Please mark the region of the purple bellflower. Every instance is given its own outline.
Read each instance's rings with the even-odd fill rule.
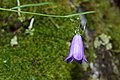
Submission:
[[[84,48],[82,39],[81,35],[77,34],[73,37],[72,42],[70,48],[69,54],[67,58],[65,59],[67,62],[67,63],[71,62],[75,59],[78,63],[82,64],[83,60],[86,62],[88,62],[86,58],[85,57],[84,52]]]

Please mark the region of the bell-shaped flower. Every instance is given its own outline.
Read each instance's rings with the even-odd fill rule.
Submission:
[[[77,34],[73,37],[72,42],[70,48],[69,54],[67,58],[65,59],[67,62],[68,63],[73,61],[74,60],[75,60],[79,63],[81,64],[83,61],[84,60],[86,62],[88,62],[86,58],[85,59],[84,51],[84,47],[81,35]]]

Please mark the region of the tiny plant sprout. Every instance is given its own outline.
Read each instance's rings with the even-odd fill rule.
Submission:
[[[11,39],[11,43],[10,41],[12,47],[19,45],[18,44],[17,40],[17,36],[15,36]]]
[[[32,35],[33,35],[34,29],[32,28],[33,26],[34,18],[32,18],[29,26],[28,25],[28,30],[27,28],[25,33]]]

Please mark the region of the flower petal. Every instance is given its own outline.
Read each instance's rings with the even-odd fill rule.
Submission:
[[[65,59],[67,62],[67,63],[71,62],[75,59],[72,57],[68,57]]]
[[[85,56],[83,58],[84,61],[88,63],[88,62]]]
[[[72,46],[73,49],[72,54],[73,52],[73,57],[77,60],[81,60],[83,58],[84,54],[84,49],[82,39],[83,38],[79,35],[74,35],[76,36],[72,39],[75,41],[73,45],[72,44],[73,48]]]
[[[82,64],[83,59],[81,60],[75,60],[80,64]]]
[[[73,60],[73,56],[71,51],[70,50],[68,57],[64,60],[71,62],[74,61]],[[71,60],[72,60],[73,61],[71,61]]]

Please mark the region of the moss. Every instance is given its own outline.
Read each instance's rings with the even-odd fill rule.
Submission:
[[[61,18],[62,19],[45,17],[35,16],[34,30],[35,28],[34,36],[26,35],[23,30],[19,29],[22,31],[17,35],[18,39],[18,46],[14,47],[16,48],[11,47],[10,42],[10,41],[13,36],[13,32],[9,32],[9,29],[12,27],[16,27],[13,25],[16,21],[18,17],[13,15],[13,13],[6,12],[2,11],[5,12],[0,15],[3,15],[2,19],[6,18],[7,16],[12,15],[13,22],[7,21],[7,31],[0,32],[2,37],[1,36],[0,42],[2,43],[0,47],[0,67],[1,69],[0,73],[1,77],[0,79],[3,80],[27,80],[63,80],[70,79],[71,77],[69,73],[70,65],[67,65],[65,61],[64,60],[66,57],[68,53],[69,45],[66,43],[70,41],[73,35],[73,27],[69,19],[65,19]],[[58,14],[60,13],[65,14],[67,13],[63,13],[58,8],[58,11],[53,10],[54,12],[58,12]],[[23,27],[29,25],[23,22],[23,26],[20,27]],[[6,5],[8,9],[8,5],[7,3],[3,5]],[[30,17],[27,14],[26,18]],[[9,15],[4,15],[4,13],[6,13]],[[2,27],[4,24],[0,26]],[[12,2],[8,3],[11,4]],[[22,1],[21,5],[23,3]],[[15,5],[14,2],[13,5]],[[11,26],[8,25],[12,24],[11,25]],[[55,26],[58,25],[58,27]],[[64,22],[65,20],[65,24]]]

